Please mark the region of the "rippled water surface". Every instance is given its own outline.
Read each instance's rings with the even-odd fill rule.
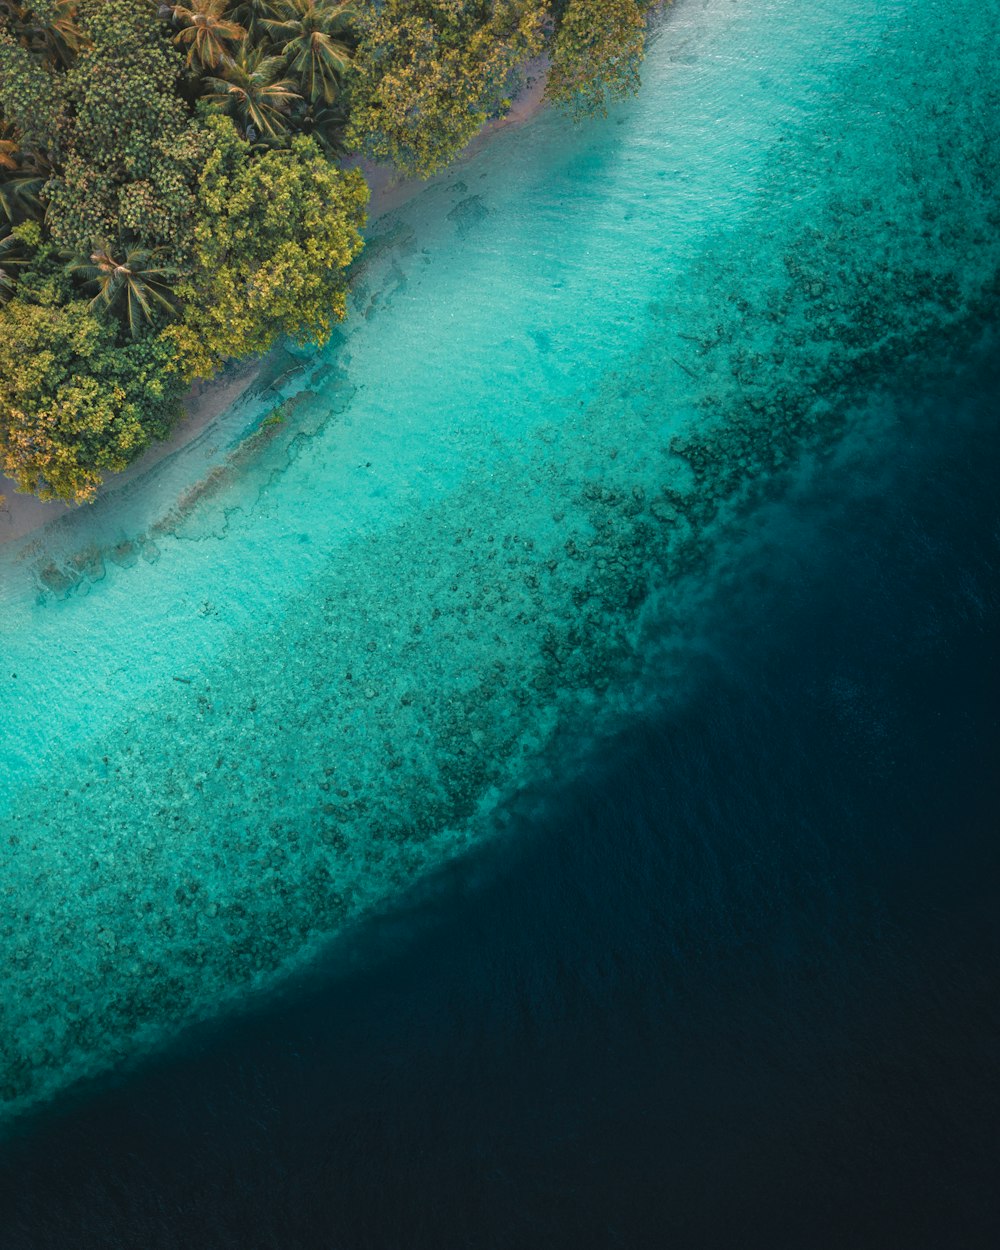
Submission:
[[[517,1084],[515,1054],[545,1066],[565,1152],[629,1122],[627,1193],[647,1194],[671,1124],[698,1120],[669,1070],[687,1071],[691,1090],[722,1089],[677,1176],[706,1187],[711,1158],[760,1144],[725,1125],[734,1104],[759,1119],[761,1090],[801,1095],[801,1141],[834,1159],[845,1123],[879,1137],[855,1106],[843,1054],[912,1020],[925,967],[905,938],[908,897],[939,918],[955,900],[929,896],[919,873],[947,883],[935,838],[949,793],[961,861],[973,873],[984,827],[990,715],[967,657],[984,655],[996,613],[995,382],[991,363],[1000,240],[997,37],[989,4],[686,0],[657,29],[638,101],[582,129],[551,115],[500,138],[400,212],[373,224],[344,329],[321,354],[286,359],[254,397],[120,499],[0,555],[2,631],[0,1096],[9,1116],[140,1055],[192,1023],[338,957],[382,969],[293,1016],[313,1079],[318,1017],[343,1080],[363,1049],[441,1089],[428,1053],[461,1044],[459,1106],[504,1098],[483,1070]],[[588,1170],[559,1174],[528,1202],[550,1239],[503,1221],[504,1143],[537,1128],[516,1096],[474,1164],[430,1153],[475,1197],[445,1238],[506,1227],[497,1244],[553,1244],[577,1189],[603,1192]],[[996,935],[975,899],[955,940],[955,1029],[985,1045],[972,1025]],[[451,862],[462,883],[413,904],[423,919],[344,936],[346,926]],[[367,1159],[388,1151],[387,1185],[410,1167],[361,1119],[362,1099],[322,1080]],[[954,662],[961,760],[941,756],[939,673]],[[447,992],[412,965],[422,1002],[384,967],[413,953],[444,963]],[[474,990],[476,967],[420,936],[439,914],[451,947],[478,950],[496,1014]],[[634,1244],[663,1226],[659,1203],[646,1226],[612,1214],[598,1244]],[[756,1070],[695,983],[701,977],[742,1022]],[[432,1102],[397,1100],[403,1140],[422,1140]],[[799,1060],[832,1074],[819,1098],[787,1076]],[[696,1245],[701,1224],[673,1180],[675,1225]],[[373,1057],[356,1078],[376,1104],[387,1078]],[[364,1232],[344,1217],[354,1244],[399,1245],[388,1228]],[[909,814],[907,797],[938,758],[941,776]],[[391,1024],[396,1003],[414,1026],[414,1060]],[[486,939],[466,908],[475,891],[493,928]],[[601,1034],[628,1074],[600,1072]],[[913,850],[913,881],[879,884]],[[499,905],[510,880],[525,885],[521,907]],[[431,1216],[406,1244],[435,1244]],[[562,1149],[543,1137],[538,1176]],[[436,1036],[423,1001],[455,1026]],[[801,1049],[766,1049],[779,1030]],[[841,1126],[818,1143],[817,1115]],[[832,977],[833,951],[857,977]],[[594,752],[616,761],[601,782]],[[574,817],[552,818],[553,793]]]

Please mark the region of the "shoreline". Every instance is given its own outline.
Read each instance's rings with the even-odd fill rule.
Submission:
[[[548,59],[541,55],[523,66],[524,84],[512,100],[511,108],[502,117],[489,121],[450,166],[428,179],[400,176],[396,167],[357,156],[345,158],[342,168],[360,168],[371,191],[366,228],[383,216],[404,206],[440,178],[452,176],[456,167],[482,149],[495,134],[510,127],[524,125],[543,108]],[[250,389],[263,371],[270,353],[263,357],[232,362],[211,378],[195,382],[183,402],[183,412],[168,438],[151,446],[123,472],[109,477],[99,491],[96,499],[107,499],[201,434],[213,421]],[[72,505],[59,500],[44,501],[32,494],[19,492],[11,479],[0,473],[0,546],[25,537],[88,505]]]
[[[755,602],[761,591],[746,550],[795,586],[801,562],[788,540],[810,555],[807,520],[830,531],[829,499],[863,515],[858,486],[846,500],[827,481],[831,468],[883,499],[882,469],[861,476],[864,455],[899,462],[882,430],[908,443],[922,418],[908,397],[925,395],[929,422],[948,412],[919,374],[920,347],[957,335],[947,318],[971,317],[972,300],[959,289],[949,312],[937,299],[957,256],[980,245],[993,201],[961,194],[963,114],[930,111],[949,88],[907,72],[940,38],[883,51],[881,17],[868,18],[862,61],[817,83],[818,112],[795,137],[796,155],[775,168],[763,109],[750,109],[760,122],[656,203],[644,236],[620,224],[645,210],[652,176],[714,135],[720,117],[712,83],[725,83],[731,112],[743,116],[762,67],[757,50],[774,45],[770,17],[703,55],[704,42],[691,41],[707,77],[676,86],[664,73],[622,148],[608,134],[565,151],[567,128],[547,125],[512,137],[543,148],[464,254],[437,249],[441,273],[395,311],[398,340],[376,319],[351,342],[354,359],[416,364],[381,370],[350,458],[335,424],[278,472],[265,461],[256,493],[172,533],[165,565],[104,579],[98,551],[79,594],[12,595],[7,708],[12,837],[4,846],[8,890],[34,927],[16,940],[6,974],[13,1091],[70,1071],[64,1055],[110,1066],[145,1040],[131,1022],[179,1021],[276,966],[284,951],[337,925],[384,883],[391,899],[437,836],[469,839],[514,785],[530,815],[547,781],[567,775],[555,731],[581,742],[617,710],[637,724],[653,701],[680,701],[704,672],[727,671],[699,615],[711,594],[728,629],[745,631],[733,578]],[[868,48],[885,57],[886,78],[908,86],[895,107],[861,107],[877,120],[843,153],[815,141],[854,114],[853,84],[870,80]],[[530,258],[466,338],[445,331],[506,279],[512,255]],[[896,160],[935,156],[926,199],[899,187]],[[811,66],[843,18],[833,13],[794,49],[794,66]],[[714,212],[684,225],[666,261],[647,245],[669,235],[695,194]],[[661,121],[697,95],[708,102],[683,132],[665,132]],[[996,273],[987,252],[965,279],[987,305]],[[557,205],[537,254],[538,213],[502,210],[502,205]],[[849,727],[872,716],[832,686]],[[926,204],[938,210],[947,252],[924,230]],[[384,416],[401,411],[417,395],[405,439]],[[843,205],[863,197],[887,209],[844,218]],[[735,164],[747,166],[740,199],[723,196]],[[441,411],[439,379],[456,378],[454,409]],[[926,365],[957,376],[951,351]],[[397,503],[425,465],[432,480]],[[566,387],[550,384],[553,346]],[[855,421],[853,444],[826,446]],[[802,184],[823,186],[822,198],[795,194]],[[814,479],[818,511],[802,512]],[[797,77],[777,100],[797,99]],[[678,310],[674,293],[697,288]]]

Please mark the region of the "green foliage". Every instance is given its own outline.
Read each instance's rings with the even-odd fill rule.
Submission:
[[[79,503],[93,498],[105,472],[121,471],[154,438],[164,437],[176,413],[183,386],[173,345],[155,336],[118,346],[115,326],[93,315],[84,300],[73,300],[54,306],[17,299],[0,308],[0,466],[23,490]]]
[[[301,341],[322,341],[345,312],[344,270],[359,252],[368,190],[358,171],[343,172],[326,160],[313,140],[298,135],[287,150],[273,150],[254,158],[228,118],[210,118],[215,147],[199,179],[192,269],[176,290],[185,302],[184,324],[166,328],[163,335],[175,343],[190,372],[206,375],[224,358],[264,352],[283,334]]]
[[[190,0],[189,5],[175,4],[170,7],[174,21],[182,27],[172,42],[183,48],[187,48],[187,64],[205,70],[214,69],[232,57],[234,46],[246,36],[246,30],[236,22],[229,20],[224,16],[227,5],[226,0]]]
[[[644,51],[645,29],[643,10],[649,6],[636,0],[570,0],[559,26],[552,53],[552,64],[547,86],[547,98],[568,105],[577,116],[606,113],[608,102],[633,94],[639,86],[639,69]]]
[[[425,176],[451,161],[499,107],[516,67],[542,49],[545,12],[539,0],[497,0],[492,4],[458,0],[386,0],[365,22],[356,61],[349,140],[375,157],[393,161],[401,170]]]
[[[328,105],[333,103],[339,93],[341,82],[351,64],[351,50],[343,40],[350,30],[350,24],[357,19],[357,5],[350,0],[276,0],[277,18],[263,22],[268,34],[279,43],[290,73],[301,85],[303,95],[312,102],[323,101]]]
[[[347,142],[410,173],[426,175],[451,161],[490,117],[503,113],[524,62],[545,49],[553,60],[548,96],[583,115],[636,88],[648,0],[193,0],[159,6],[152,0],[0,0],[0,465],[25,489],[78,502],[92,497],[104,473],[121,469],[172,422],[186,382],[212,372],[224,359],[263,352],[281,336],[322,341],[345,311],[345,270],[360,250],[367,192],[362,176],[331,163]]]
[[[168,245],[183,252],[189,232],[193,205],[189,187],[202,154],[197,131],[175,91],[181,67],[180,58],[164,43],[153,15],[133,0],[92,0],[81,13],[82,25],[91,43],[64,77],[63,93],[72,114],[66,137],[66,155],[60,174],[45,187],[49,201],[46,222],[54,241],[70,252],[87,253],[98,240],[116,238],[125,230],[151,246]]]
[[[234,62],[226,66],[225,77],[209,77],[205,84],[211,89],[205,98],[211,105],[224,112],[238,124],[246,135],[251,129],[259,135],[274,139],[287,134],[289,127],[289,114],[293,105],[302,98],[293,80],[284,75],[285,63],[282,57],[266,55],[263,50],[243,47]]]
[[[451,161],[490,117],[502,111],[516,69],[546,46],[552,59],[547,98],[570,107],[576,116],[605,111],[608,102],[635,92],[644,47],[645,15],[653,0],[386,0],[372,6],[361,26],[362,36],[355,61],[349,141],[375,158],[391,161],[404,171],[426,176]]]
[[[29,4],[20,3],[16,0],[0,0],[0,15],[16,42],[40,59],[56,67],[70,65],[86,39],[76,21],[77,0],[34,0]]]
[[[49,67],[39,61],[28,48],[16,40],[6,14],[0,11],[0,115],[16,129],[22,147],[53,153],[57,151],[63,123],[63,105],[57,77]]]
[[[70,266],[70,271],[96,292],[88,307],[90,311],[105,310],[121,314],[132,338],[136,338],[144,327],[155,323],[158,315],[172,317],[177,310],[170,284],[179,276],[176,268],[164,263],[156,252],[137,246],[128,247],[116,252],[104,245],[99,247],[89,258],[77,258]]]

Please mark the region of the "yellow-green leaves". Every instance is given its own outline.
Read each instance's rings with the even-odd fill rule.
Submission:
[[[163,41],[153,12],[142,9],[132,0],[108,0],[84,18],[84,28],[91,43],[61,80],[71,119],[66,126],[66,159],[45,190],[49,200],[46,223],[56,243],[70,251],[84,253],[99,239],[114,239],[124,226],[147,244],[182,246],[185,221],[192,207],[186,181],[193,176],[191,125],[183,102],[175,93],[181,60]]]
[[[281,336],[321,342],[345,312],[344,271],[359,251],[368,192],[360,173],[342,171],[320,150],[341,151],[345,124],[350,145],[424,177],[452,160],[489,119],[508,108],[523,63],[544,50],[553,60],[547,96],[583,115],[636,88],[649,0],[196,0],[158,8],[147,0],[0,0],[0,465],[26,489],[77,501],[91,498],[104,472],[124,467],[150,440],[167,430],[187,379],[211,374],[224,359],[265,352]]]
[[[78,503],[92,499],[106,471],[120,471],[154,438],[163,437],[176,410],[183,382],[173,367],[174,349],[168,342],[152,338],[117,348],[114,328],[93,315],[81,299],[52,307],[16,300],[0,309],[0,467],[25,491]]]
[[[217,117],[209,120],[216,144],[199,181],[192,271],[177,290],[186,303],[184,324],[163,331],[179,348],[191,375],[207,375],[222,359],[264,352],[283,334],[301,341],[323,341],[345,312],[344,271],[361,249],[368,189],[358,171],[345,172],[328,163],[312,140],[300,136],[292,141],[291,149],[270,151],[253,159],[229,120]]]
[[[406,172],[427,176],[453,159],[500,106],[515,68],[542,49],[545,11],[539,0],[498,0],[493,6],[472,6],[456,0],[389,0],[367,21],[356,57],[349,141],[379,159],[390,160]]]
[[[552,65],[547,86],[547,98],[569,106],[577,116],[606,112],[608,102],[633,94],[639,85],[639,68],[644,51],[645,23],[643,11],[650,6],[637,0],[570,0],[558,29],[552,53]]]

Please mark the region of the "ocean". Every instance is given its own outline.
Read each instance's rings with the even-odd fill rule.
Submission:
[[[304,356],[128,500],[65,524],[5,558],[4,928],[0,1088],[9,1110],[0,1206],[5,1246],[935,1246],[995,1245],[997,1124],[998,626],[1000,543],[997,323],[997,36],[984,5],[687,1],[656,29],[640,99],[585,129],[552,115],[506,135],[391,218],[376,223],[344,332],[318,356]],[[240,439],[278,404],[284,421],[266,438]]]

